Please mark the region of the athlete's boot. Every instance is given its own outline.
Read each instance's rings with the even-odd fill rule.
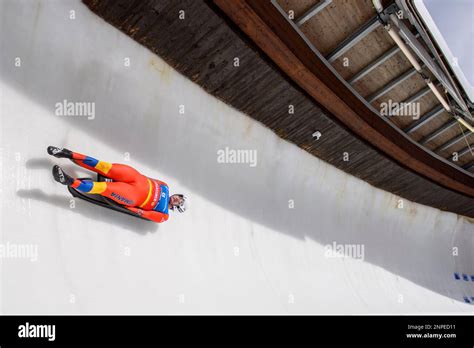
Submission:
[[[74,181],[74,178],[73,178],[64,172],[58,165],[54,165],[52,171],[53,176],[56,181],[64,185],[72,185]]]
[[[60,148],[53,146],[48,146],[47,150],[48,154],[58,158],[65,158],[72,159],[73,155],[72,151],[69,150],[65,148]]]

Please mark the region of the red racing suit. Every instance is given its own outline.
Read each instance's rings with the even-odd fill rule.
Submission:
[[[113,182],[95,182],[88,180],[82,180],[76,179],[71,186],[79,191],[90,194],[99,194],[115,201],[131,211],[149,220],[160,223],[166,221],[169,216],[168,210],[169,206],[169,189],[167,184],[159,180],[147,177],[140,173],[135,169],[127,165],[104,162],[88,156],[73,152],[72,161],[78,165],[114,180]]]

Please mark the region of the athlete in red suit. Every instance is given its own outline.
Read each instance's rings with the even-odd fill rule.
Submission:
[[[168,185],[160,180],[150,178],[143,175],[133,168],[127,165],[104,162],[91,157],[74,152],[64,148],[59,148],[52,146],[48,146],[48,153],[58,158],[68,158],[78,165],[114,180],[113,182],[95,182],[88,180],[83,180],[75,179],[66,174],[58,165],[53,166],[53,175],[56,181],[65,185],[69,185],[82,192],[90,194],[99,194],[115,201],[131,211],[147,219],[160,223],[166,221],[169,216],[168,210],[176,210],[183,213],[187,208],[186,196],[179,194],[170,195]]]

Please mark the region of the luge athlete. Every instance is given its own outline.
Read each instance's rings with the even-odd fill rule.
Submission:
[[[65,173],[63,169],[56,165],[53,168],[53,176],[56,181],[64,185],[71,186],[77,190],[89,194],[98,194],[111,199],[133,212],[149,220],[159,223],[166,221],[169,216],[169,210],[177,211],[181,213],[185,211],[187,207],[187,197],[181,194],[176,194],[170,195],[168,185],[162,181],[148,177],[140,173],[135,169],[127,165],[101,161],[91,157],[62,148],[51,146],[47,148],[48,154],[58,158],[65,158],[69,159],[79,166],[93,171],[113,180],[113,182],[96,182],[89,180],[80,180],[72,177]]]

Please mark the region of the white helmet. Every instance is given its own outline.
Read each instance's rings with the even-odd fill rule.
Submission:
[[[186,196],[182,194],[176,194],[177,197],[178,195],[181,199],[181,203],[180,204],[176,206],[172,206],[171,209],[172,210],[174,211],[176,207],[176,209],[178,212],[183,213],[188,207],[188,201]]]

